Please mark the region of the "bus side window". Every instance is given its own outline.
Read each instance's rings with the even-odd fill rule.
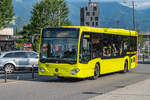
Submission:
[[[103,42],[103,49],[102,47],[103,53],[103,57],[111,57],[112,51],[112,42],[111,38],[112,40],[112,35],[110,35],[106,34],[106,36],[105,34],[102,42]]]
[[[103,35],[100,33],[93,33],[92,36],[92,42],[91,40],[92,48],[92,59],[102,57],[102,39]]]

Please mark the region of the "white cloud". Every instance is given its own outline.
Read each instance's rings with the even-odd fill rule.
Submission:
[[[150,0],[91,0],[91,1],[96,2],[114,2],[112,1],[118,2],[123,5],[130,7],[132,7],[132,1],[134,1],[135,5],[136,5],[135,8],[137,9],[141,9],[150,8]],[[72,2],[88,2],[88,0],[67,0],[65,1]],[[124,3],[125,2],[127,3]]]
[[[24,2],[21,0],[14,0],[17,2]]]
[[[143,9],[150,8],[150,0],[149,2],[145,2],[138,4],[137,4],[136,8],[139,9]]]
[[[139,10],[143,9],[150,8],[150,1],[144,0],[143,1],[141,0],[142,1],[136,0],[135,0],[134,5],[135,3],[135,9]],[[125,3],[121,3],[122,5],[127,6],[131,8],[133,7],[132,2],[127,2]]]
[[[90,1],[97,2],[110,2],[114,1],[118,2],[122,2],[124,0],[92,0]],[[90,0],[67,0],[65,1],[72,2],[88,2]]]

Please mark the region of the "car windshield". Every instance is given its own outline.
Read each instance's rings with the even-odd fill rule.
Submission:
[[[79,31],[78,30],[68,29],[46,29],[48,30],[44,30],[43,36],[42,38],[41,51],[40,55],[41,61],[50,62],[55,62],[59,63],[60,60],[60,63],[72,63],[77,61],[77,56],[78,40],[78,35]]]

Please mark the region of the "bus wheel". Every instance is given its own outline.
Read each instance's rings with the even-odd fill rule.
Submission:
[[[92,76],[92,80],[94,80],[98,79],[98,78],[100,75],[100,68],[98,64],[96,64],[95,67],[94,72],[94,76]]]
[[[125,61],[123,73],[129,72],[128,71],[128,61]]]

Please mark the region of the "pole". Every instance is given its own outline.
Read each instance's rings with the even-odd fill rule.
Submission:
[[[133,30],[135,30],[136,26],[135,28],[135,4],[134,0],[132,0],[132,15],[133,23],[132,21],[133,25],[132,28],[133,26]],[[128,3],[124,0],[123,4],[124,3]]]
[[[145,56],[143,52],[143,65],[144,63],[144,56]]]
[[[16,29],[16,35],[19,35],[17,34],[18,32],[17,25],[15,25]]]
[[[32,79],[34,79],[34,65],[32,65]]]
[[[58,14],[59,12],[58,21],[58,25],[60,28],[61,23],[60,22],[60,9],[59,7],[59,11]]]
[[[5,83],[7,83],[7,72],[8,71],[4,70],[5,74]]]
[[[148,62],[149,60],[149,48],[150,42],[150,38],[148,36]]]
[[[135,5],[134,0],[132,0],[133,12],[133,30],[135,30]]]

